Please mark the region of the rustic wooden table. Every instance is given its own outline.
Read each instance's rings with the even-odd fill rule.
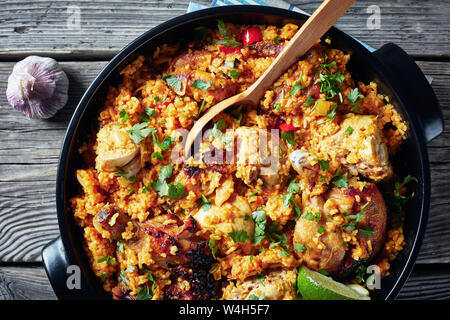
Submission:
[[[124,46],[143,32],[167,20],[185,13],[188,6],[187,0],[83,1],[28,1],[0,0],[0,244],[0,299],[56,299],[41,264],[40,251],[44,245],[59,235],[55,207],[55,177],[61,142],[73,111],[83,93],[101,68]],[[421,1],[417,0],[375,1],[359,0],[340,21],[337,26],[376,48],[388,42],[395,42],[408,52],[417,62],[425,74],[433,77],[433,86],[443,109],[446,127],[450,128],[450,24],[448,20],[450,1]],[[447,129],[442,135],[429,144],[428,149],[431,165],[432,187],[431,213],[425,238],[413,273],[399,295],[399,299],[450,299],[450,129]],[[5,95],[7,79],[15,62],[31,54],[53,57],[60,61],[70,80],[70,97],[67,106],[53,118],[47,121],[29,120],[8,105]],[[368,30],[368,7],[374,3],[380,8],[380,29]],[[288,0],[307,12],[312,12],[321,1]],[[78,30],[75,17],[78,9],[80,13],[80,24]],[[205,4],[209,1],[199,0]]]

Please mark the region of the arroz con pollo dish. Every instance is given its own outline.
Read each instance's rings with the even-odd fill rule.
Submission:
[[[387,97],[380,95],[375,84],[355,83],[346,67],[351,55],[317,43],[269,88],[256,108],[241,106],[214,118],[195,156],[185,161],[173,161],[172,155],[180,145],[179,129],[189,130],[198,117],[211,106],[246,89],[261,75],[297,31],[298,25],[288,24],[282,27],[234,25],[218,20],[217,28],[197,27],[198,39],[188,44],[165,44],[157,48],[151,56],[140,56],[121,72],[123,79],[119,86],[111,88],[98,116],[98,125],[79,150],[86,163],[75,173],[82,189],[70,201],[77,224],[84,229],[85,249],[94,272],[115,299],[302,299],[297,274],[304,268],[330,276],[341,283],[359,285],[359,292],[367,292],[367,265],[377,265],[383,277],[388,275],[390,263],[404,246],[401,205],[407,200],[405,184],[415,178],[396,179],[389,157],[399,151],[408,128]],[[262,135],[260,129],[267,129],[267,154],[272,160],[269,164],[258,148]]]

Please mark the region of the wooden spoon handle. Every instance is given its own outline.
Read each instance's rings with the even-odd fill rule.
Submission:
[[[248,93],[246,100],[255,104],[258,102],[264,93],[270,86],[275,81],[294,63],[310,49],[339,19],[351,6],[357,0],[325,0],[297,32],[287,45],[258,80],[251,86],[247,89]]]

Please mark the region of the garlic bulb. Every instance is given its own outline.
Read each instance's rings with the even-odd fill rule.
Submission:
[[[8,79],[8,85],[6,93],[8,101],[14,108],[24,112],[27,117],[46,119],[51,117],[66,104],[68,97],[68,79],[65,73],[54,59],[50,58],[34,56],[29,56],[15,65],[11,74]]]

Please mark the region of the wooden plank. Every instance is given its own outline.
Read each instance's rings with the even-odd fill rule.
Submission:
[[[51,300],[56,299],[43,268],[41,267],[19,267],[10,266],[6,267],[0,267],[0,300],[5,300],[18,299]],[[441,267],[432,265],[425,268],[420,266],[416,266],[410,277],[400,292],[398,299],[446,299],[450,299],[450,272],[447,266]]]
[[[185,13],[188,5],[188,0],[150,0],[118,1],[111,0],[93,1],[66,1],[62,0],[44,1],[31,1],[9,0],[2,3],[0,10],[0,34],[1,42],[0,59],[14,59],[32,54],[45,55],[68,59],[80,58],[101,59],[109,58],[137,36],[163,22]],[[432,55],[450,55],[450,26],[447,15],[450,9],[450,1],[425,1],[413,0],[383,1],[359,0],[339,22],[337,26],[376,48],[387,42],[396,42],[410,54],[427,56]],[[368,30],[367,21],[371,14],[367,12],[368,7],[375,4],[380,8],[381,18],[380,30]],[[287,0],[291,3],[308,12],[314,11],[321,1]],[[68,28],[68,20],[72,21],[73,11],[68,11],[69,5],[80,8],[80,29]],[[198,0],[198,2],[209,4],[211,0]]]
[[[398,300],[426,300],[430,299],[439,300],[450,300],[450,271],[447,265],[436,265],[424,266],[416,265],[411,275],[405,285],[400,292],[398,296]]]
[[[0,300],[55,300],[56,297],[51,287],[43,267],[4,267],[0,266]]]
[[[63,62],[62,66],[66,70],[71,82],[70,97],[68,105],[53,119],[45,121],[29,120],[8,105],[4,95],[0,95],[0,110],[3,120],[0,124],[0,195],[0,261],[9,262],[31,262],[40,261],[40,251],[43,245],[58,235],[54,200],[56,171],[60,145],[70,116],[83,92],[106,62]],[[438,62],[419,62],[424,72],[434,77],[433,86],[443,106],[447,129],[445,133],[430,143],[429,152],[431,164],[432,186],[432,201],[430,219],[425,239],[418,261],[423,264],[436,263],[450,263],[450,235],[448,231],[450,227],[450,200],[448,195],[450,176],[449,164],[450,156],[450,63]],[[14,63],[0,63],[0,92],[4,92],[8,75]]]

